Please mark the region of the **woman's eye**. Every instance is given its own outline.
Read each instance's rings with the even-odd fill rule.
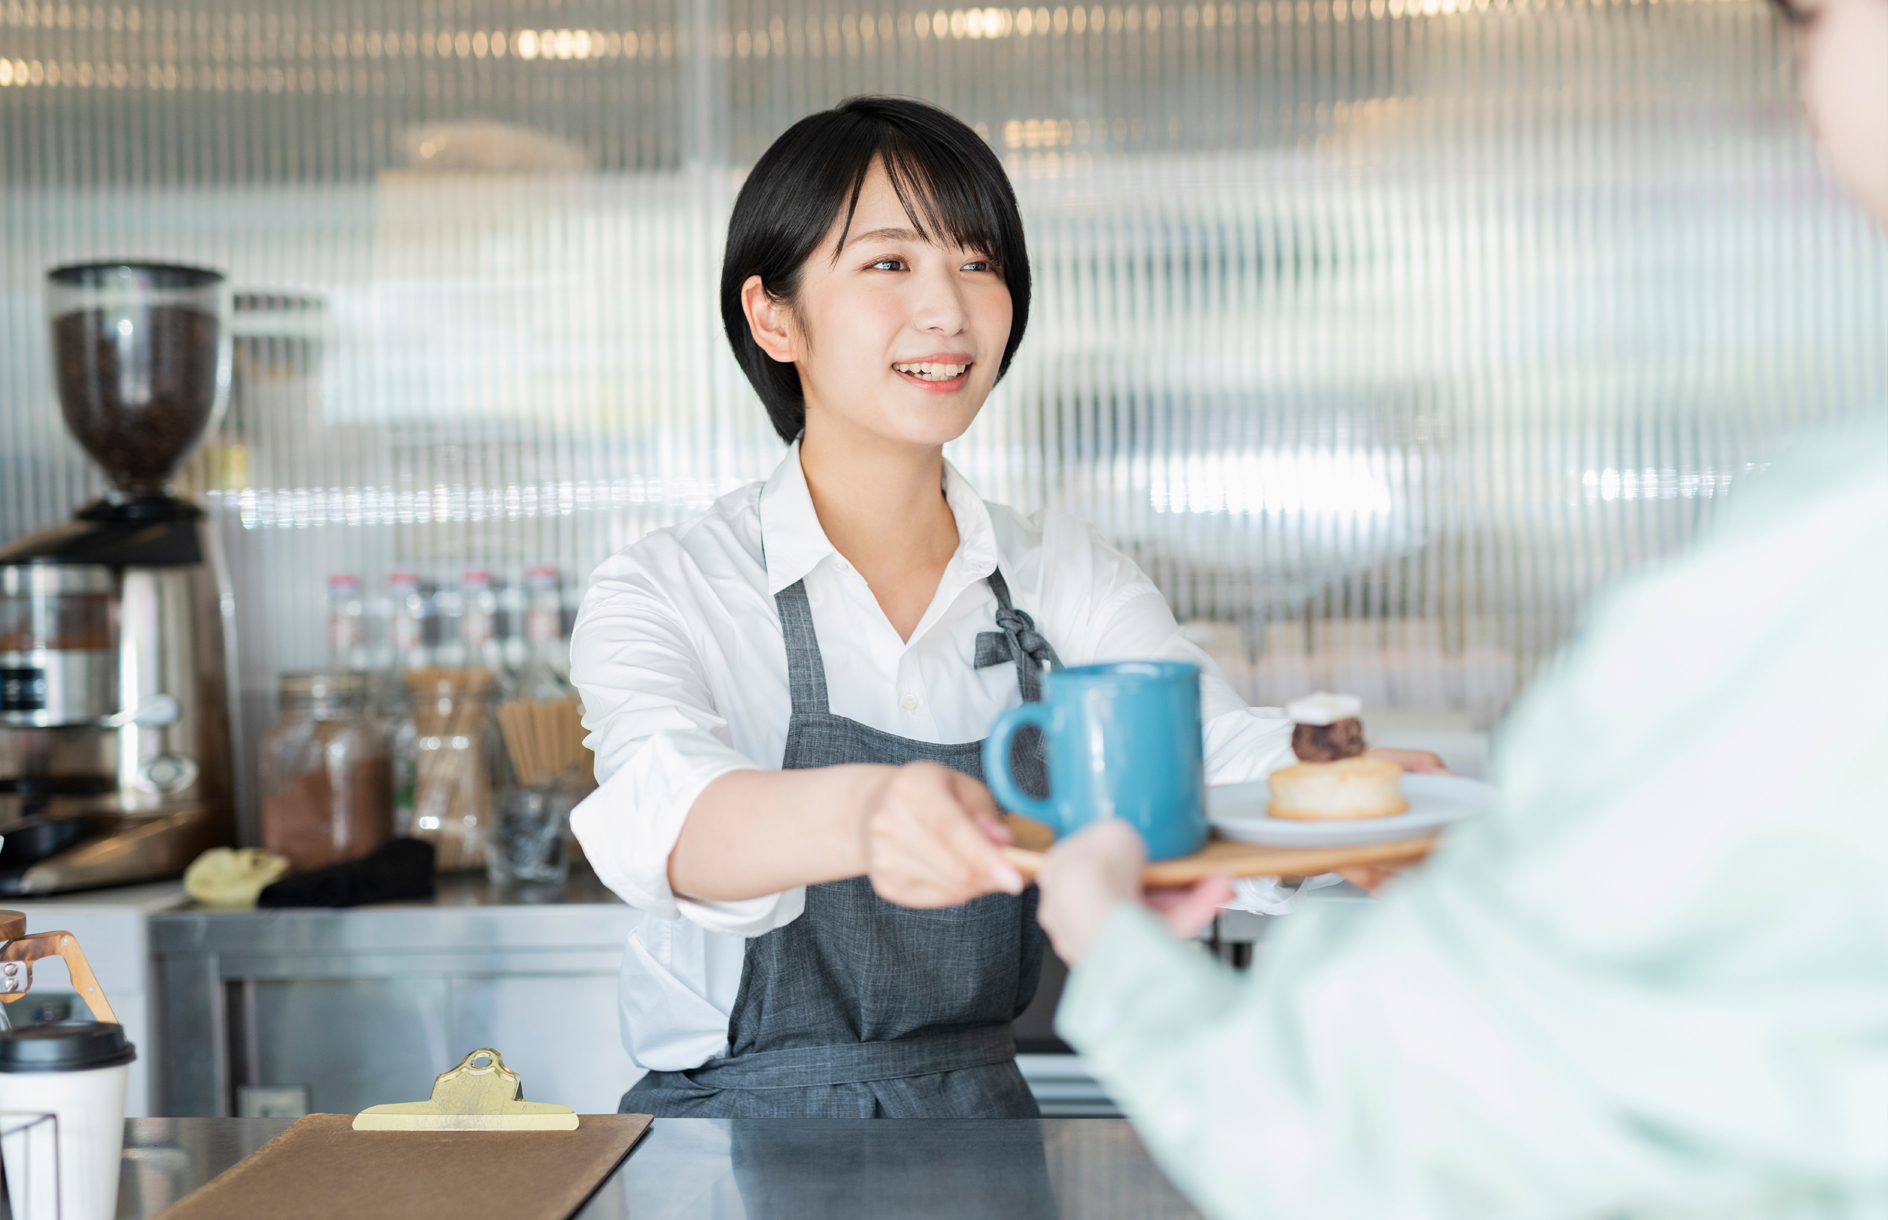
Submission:
[[[961,270],[972,272],[981,272],[993,270],[993,262],[986,260],[976,260],[964,264]]]
[[[868,269],[897,271],[906,269],[903,261],[895,258],[884,258],[869,264]]]

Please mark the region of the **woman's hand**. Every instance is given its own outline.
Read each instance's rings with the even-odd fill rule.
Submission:
[[[1383,747],[1376,747],[1365,751],[1366,756],[1384,759],[1401,767],[1405,772],[1424,774],[1451,774],[1441,757],[1429,751]]]
[[[1452,774],[1439,756],[1429,751],[1379,747],[1365,751],[1368,756],[1383,758],[1402,767],[1405,772],[1424,774]],[[1374,895],[1386,883],[1403,871],[1403,866],[1359,866],[1337,871],[1352,884]]]
[[[1142,902],[1159,914],[1175,936],[1188,940],[1212,919],[1218,908],[1234,896],[1229,878],[1215,874],[1187,888],[1144,891],[1141,880],[1146,854],[1141,836],[1127,823],[1113,818],[1101,820],[1059,842],[1050,850],[1036,879],[1041,891],[1038,918],[1060,958],[1072,967],[1084,958],[1116,905],[1124,901]]]
[[[1375,895],[1382,886],[1399,875],[1403,870],[1402,866],[1362,865],[1336,870],[1345,880],[1370,894]]]
[[[869,806],[862,826],[868,877],[876,893],[887,901],[913,908],[953,907],[994,891],[1021,894],[1024,879],[1000,852],[1012,839],[987,788],[978,780],[933,762],[919,761],[896,767]]]

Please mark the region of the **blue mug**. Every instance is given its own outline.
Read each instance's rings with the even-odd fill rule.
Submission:
[[[1207,825],[1202,806],[1203,768],[1198,666],[1174,662],[1129,662],[1056,669],[1044,674],[1044,700],[1018,706],[1001,715],[983,745],[984,776],[999,803],[1015,813],[1046,823],[1061,836],[1103,817],[1120,817],[1140,831],[1153,861],[1190,855],[1206,845]],[[1021,791],[1009,768],[1014,734],[1029,725],[1038,726],[1045,738],[1050,794],[1046,801]]]

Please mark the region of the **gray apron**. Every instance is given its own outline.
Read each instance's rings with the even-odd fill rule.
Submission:
[[[622,1097],[621,1110],[667,1117],[804,1117],[1015,1118],[1039,1116],[1037,1107],[1014,1061],[1013,1021],[1035,993],[1044,945],[1033,886],[1019,896],[996,893],[950,909],[912,910],[878,898],[865,876],[805,887],[805,911],[796,921],[746,942],[742,979],[728,1024],[729,1055],[688,1071],[651,1071]],[[981,742],[938,744],[903,738],[831,713],[822,658],[802,580],[776,594],[786,650],[792,708],[782,769],[932,760],[982,779]],[[976,666],[1014,662],[1024,700],[1040,700],[1042,666],[1057,660],[1026,614],[1013,608],[1001,572],[993,571],[988,580],[998,604],[997,631],[978,635]],[[1018,779],[1031,791],[1047,791],[1039,738],[1015,756]]]

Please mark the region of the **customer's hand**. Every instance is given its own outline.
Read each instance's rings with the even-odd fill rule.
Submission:
[[[989,790],[976,779],[933,762],[920,761],[895,768],[868,807],[862,830],[869,878],[876,893],[891,903],[913,908],[939,908],[959,905],[990,892],[1021,893],[1024,880],[1000,849],[1012,841]]]
[[[1046,857],[1036,880],[1042,892],[1037,916],[1061,960],[1072,966],[1083,959],[1117,903],[1140,901],[1157,912],[1175,935],[1186,940],[1196,934],[1233,895],[1230,878],[1215,874],[1190,887],[1144,891],[1141,878],[1146,859],[1144,842],[1131,826],[1116,819],[1103,819],[1056,843]]]

